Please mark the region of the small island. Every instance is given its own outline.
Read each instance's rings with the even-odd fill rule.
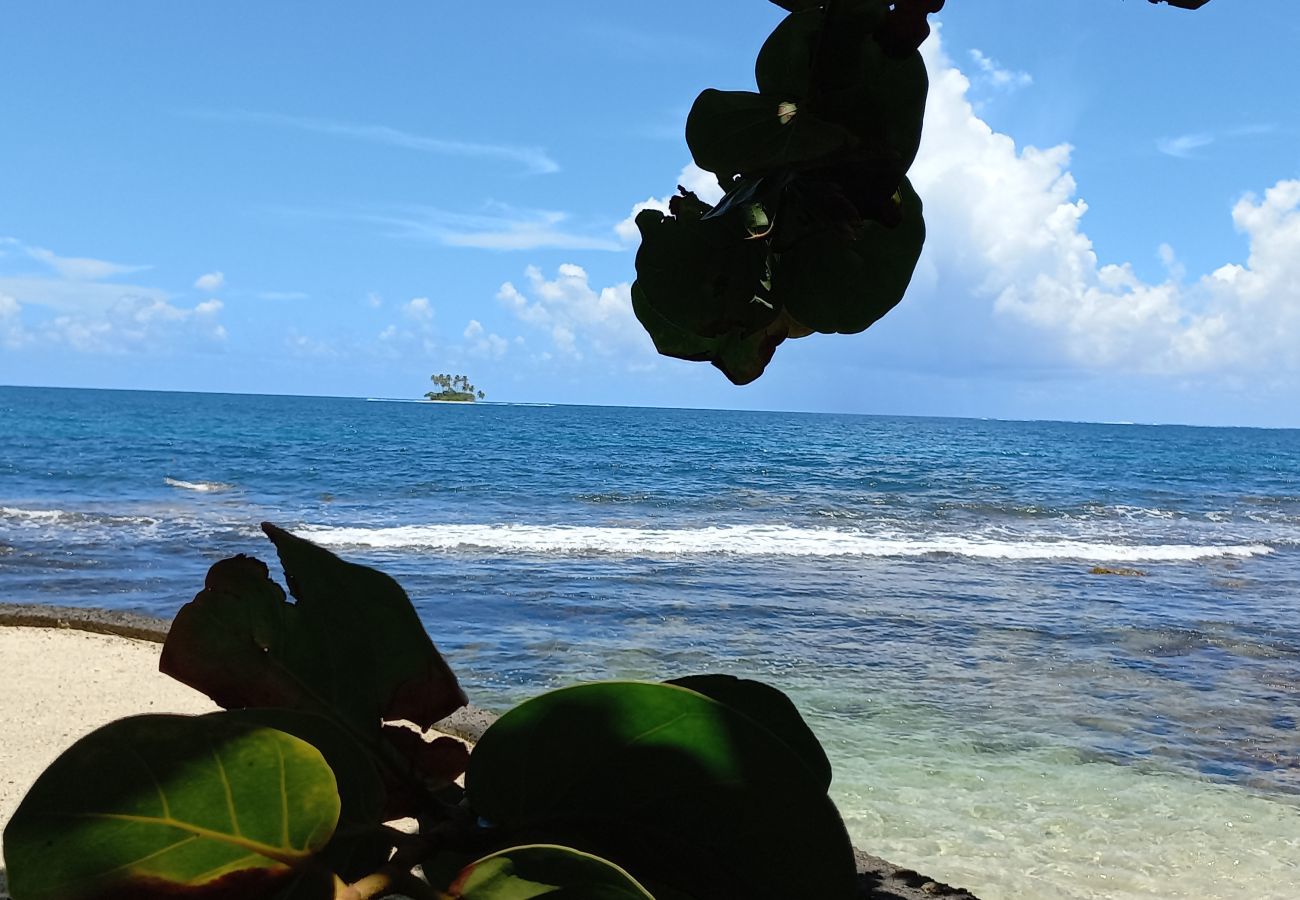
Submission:
[[[436,374],[431,376],[431,381],[442,390],[426,392],[425,396],[429,401],[448,402],[473,402],[484,399],[486,395],[484,391],[476,389],[465,375]]]

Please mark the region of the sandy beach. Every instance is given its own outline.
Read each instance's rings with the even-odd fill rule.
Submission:
[[[106,723],[125,716],[146,713],[202,714],[218,708],[206,697],[158,672],[159,643],[147,640],[64,628],[0,626],[0,654],[6,673],[6,689],[0,692],[0,813],[0,827],[6,824],[32,783],[60,753],[78,739]],[[0,898],[9,896],[0,878]]]

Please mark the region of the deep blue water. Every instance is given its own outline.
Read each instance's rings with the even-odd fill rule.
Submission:
[[[1300,431],[486,404],[468,406],[341,399],[0,388],[0,599],[122,608],[169,616],[198,590],[208,564],[238,551],[273,557],[256,524],[268,519],[399,577],[474,700],[499,707],[546,687],[608,676],[664,677],[714,669],[761,677],[788,689],[850,773],[862,747],[904,728],[961,743],[966,766],[978,754],[1064,754],[1070,763],[1232,788],[1295,810],[1300,784]],[[1091,574],[1098,567],[1138,570],[1141,577]]]

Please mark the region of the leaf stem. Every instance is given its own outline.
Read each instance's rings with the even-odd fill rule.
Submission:
[[[335,900],[369,900],[389,894],[399,893],[416,900],[450,900],[449,896],[434,888],[408,870],[403,870],[391,865],[387,865],[377,871],[349,885],[345,885],[336,876],[335,893]]]

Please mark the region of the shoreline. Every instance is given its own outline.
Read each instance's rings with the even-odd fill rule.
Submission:
[[[156,672],[156,645],[165,640],[169,621],[129,612],[39,604],[0,603],[0,642],[19,676],[29,682],[22,691],[0,692],[0,728],[13,735],[18,721],[28,722],[25,741],[5,740],[0,785],[0,830],[44,767],[76,739],[115,718],[142,712],[166,711],[199,714],[217,709],[206,697]],[[859,896],[865,900],[923,900],[935,897],[977,900],[973,895],[862,851],[855,851],[859,880]],[[477,740],[497,715],[470,705],[436,724],[438,730],[471,741]],[[0,867],[0,900],[10,900],[4,870]]]

